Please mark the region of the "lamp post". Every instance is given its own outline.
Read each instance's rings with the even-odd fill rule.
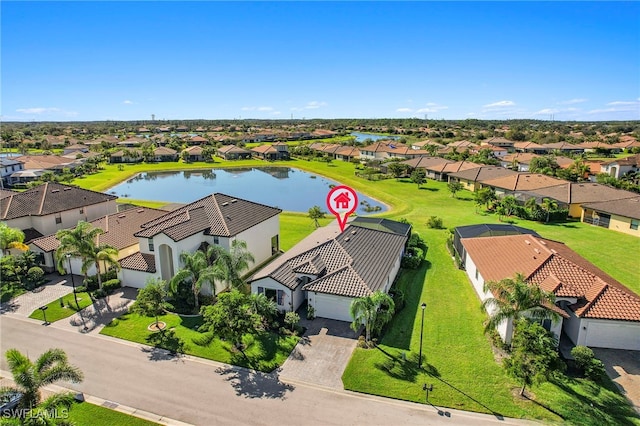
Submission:
[[[39,308],[43,313],[44,320],[44,324],[42,325],[47,325],[51,324],[47,321],[46,316],[46,311],[48,308],[48,306],[44,305],[46,306],[42,306]]]
[[[423,302],[421,305],[422,315],[421,321],[420,338],[419,359],[418,367],[420,370],[422,362],[422,357],[423,337],[424,316],[424,315],[426,307],[426,303]]]
[[[71,255],[72,254],[68,253],[65,255],[68,261],[69,269],[69,273],[71,277],[72,284],[74,297],[75,302],[78,310],[80,310],[76,292],[75,283],[71,267]]]

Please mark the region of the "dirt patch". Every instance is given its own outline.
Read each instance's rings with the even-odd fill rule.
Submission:
[[[160,331],[165,330],[166,326],[166,323],[161,321],[156,324],[156,322],[151,323],[147,328],[149,331],[156,332]]]

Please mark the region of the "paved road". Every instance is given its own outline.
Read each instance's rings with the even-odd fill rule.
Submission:
[[[439,412],[436,407],[397,401],[316,387],[301,383],[283,383],[274,375],[233,368],[226,365],[190,357],[171,357],[164,352],[100,335],[79,333],[66,327],[44,326],[35,321],[5,314],[0,317],[2,352],[13,346],[33,357],[52,347],[59,347],[66,351],[72,364],[76,365],[85,373],[85,382],[69,387],[104,399],[196,425],[300,425],[362,425],[395,424],[445,425],[529,424],[521,421],[444,409]],[[6,362],[2,356],[1,368],[7,370]]]

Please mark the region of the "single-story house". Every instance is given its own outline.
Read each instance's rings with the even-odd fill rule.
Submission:
[[[251,268],[264,262],[279,252],[279,219],[280,209],[219,193],[215,193],[142,224],[140,230],[134,234],[139,240],[139,250],[120,260],[121,270],[118,275],[124,285],[139,288],[145,287],[148,278],[171,279],[181,267],[179,257],[182,252],[193,252],[204,245],[217,245],[229,250],[234,240],[244,241],[254,258]],[[216,293],[223,289],[217,282]]]
[[[203,161],[203,148],[200,146],[192,146],[187,148],[182,151],[183,155],[186,151],[187,155],[186,161],[191,162]]]
[[[540,157],[540,156],[536,154],[528,152],[518,152],[507,155],[500,159],[500,164],[502,167],[509,168],[515,167],[520,172],[528,172],[530,165],[532,159]]]
[[[153,150],[154,161],[158,162],[177,161],[178,159],[178,155],[176,150],[166,147],[159,147]]]
[[[557,336],[566,335],[574,345],[616,349],[640,350],[640,297],[632,291],[599,269],[562,243],[526,234],[494,236],[460,239],[466,251],[464,264],[468,276],[481,301],[494,296],[489,292],[484,291],[485,282],[512,278],[518,273],[522,274],[528,283],[539,285],[543,290],[555,293],[556,304],[547,308],[557,311],[563,317],[559,323],[543,322],[544,327],[554,332]],[[503,340],[509,343],[513,330],[512,321],[506,320],[496,328]]]
[[[455,163],[454,161],[445,159],[440,157],[422,156],[421,157],[413,158],[400,163],[408,166],[412,169],[420,169],[424,170],[427,178],[439,181],[444,180],[445,175],[442,173],[446,165]]]
[[[516,152],[526,153],[530,153],[542,155],[546,153],[547,149],[543,147],[543,146],[533,142],[515,142],[513,146]]]
[[[109,162],[112,163],[135,163],[143,161],[143,154],[140,149],[132,148],[126,148],[115,152],[110,155]]]
[[[283,255],[272,262],[253,275],[249,280],[252,293],[264,294],[275,301],[280,311],[297,311],[306,299],[307,306],[313,308],[315,316],[351,322],[350,305],[354,298],[367,296],[376,291],[388,292],[399,270],[406,243],[411,229],[410,225],[383,219],[376,219],[372,222],[354,220],[341,232],[336,222],[318,229]]]
[[[261,159],[273,161],[274,160],[287,160],[290,158],[288,149],[288,145],[284,143],[276,143],[270,144],[261,145],[251,149],[251,152],[256,156]]]
[[[487,185],[482,184],[486,181],[489,181],[500,178],[516,175],[518,173],[512,170],[497,166],[483,166],[448,174],[448,182],[458,182],[462,184],[465,190],[466,189],[473,192]]]
[[[601,172],[609,175],[618,179],[624,175],[631,172],[638,172],[640,169],[640,154],[635,155],[602,163],[601,166]]]
[[[639,237],[640,237],[640,197],[627,198],[607,201],[588,202],[581,205],[582,210],[581,221]]]
[[[217,151],[217,155],[227,160],[249,159],[252,155],[251,151],[238,147],[234,145],[227,145],[220,147]]]

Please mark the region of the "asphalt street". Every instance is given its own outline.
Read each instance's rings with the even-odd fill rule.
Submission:
[[[66,387],[110,401],[196,425],[416,425],[445,425],[532,424],[524,421],[459,411],[330,389],[299,382],[282,383],[275,374],[261,373],[187,356],[174,357],[164,351],[100,335],[79,333],[73,330],[54,325],[44,326],[36,321],[5,314],[0,317],[0,348],[3,354],[8,348],[16,348],[33,359],[46,350],[55,347],[65,350],[71,362],[83,371],[86,380],[79,384],[61,384]],[[3,355],[0,365],[3,370],[8,369]]]

